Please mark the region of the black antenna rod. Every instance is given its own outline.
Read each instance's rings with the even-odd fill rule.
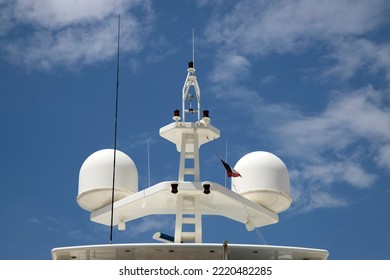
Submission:
[[[192,30],[192,60],[194,66],[195,64],[195,32],[193,28]]]
[[[115,116],[114,141],[114,149],[113,170],[113,179],[112,190],[111,211],[110,236],[110,238],[109,243],[112,244],[113,236],[113,230],[114,208],[115,186],[116,161],[117,139],[118,110],[119,88],[119,61],[120,39],[120,13],[118,16],[118,33],[117,50],[117,54],[116,85],[116,95]]]

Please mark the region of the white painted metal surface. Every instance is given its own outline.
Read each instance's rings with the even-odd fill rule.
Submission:
[[[138,244],[122,244],[83,246],[58,248],[52,250],[52,258],[55,260],[221,260],[226,258],[229,260],[325,260],[329,256],[326,250],[296,247],[259,245],[237,244],[219,244],[175,243],[140,243]]]
[[[167,243],[117,244],[81,246],[52,249],[52,259],[212,259],[262,259],[266,260],[277,259],[326,259],[328,254],[327,250],[278,246],[231,244],[202,244],[202,215],[217,215],[226,217],[244,224],[248,230],[278,222],[278,214],[288,208],[292,201],[290,194],[290,185],[288,171],[283,161],[271,153],[259,151],[247,154],[238,161],[234,168],[242,176],[232,178],[232,189],[224,187],[215,182],[201,181],[199,151],[200,146],[216,139],[220,136],[220,131],[210,124],[209,111],[203,111],[203,118],[200,117],[200,90],[195,74],[194,64],[190,62],[182,92],[182,119],[179,110],[174,111],[174,122],[165,126],[160,129],[160,136],[175,144],[180,156],[178,180],[161,182],[138,192],[138,176],[137,169],[131,158],[117,150],[115,189],[115,202],[111,205],[113,170],[113,150],[102,150],[91,155],[84,163],[80,171],[78,202],[81,207],[91,212],[90,220],[107,226],[111,226],[111,214],[113,223],[119,230],[125,230],[127,222],[150,215],[160,215],[171,214],[176,215],[175,233],[173,237],[165,237],[156,232],[154,238]],[[185,115],[195,115],[196,119],[192,122],[186,121]],[[183,230],[188,223],[194,229],[190,231]],[[196,99],[196,108],[192,107],[192,100]],[[195,92],[195,96],[189,92],[192,86]]]
[[[84,162],[81,167],[79,177],[79,187],[77,201],[80,207],[89,211],[93,211],[111,203],[112,199],[113,169],[114,149],[105,149],[96,152],[89,156]],[[115,194],[115,201],[116,201],[134,193],[138,192],[138,174],[137,169],[132,159],[127,155],[117,149],[116,154]]]
[[[193,199],[198,198],[198,211],[203,215],[220,215],[245,224],[251,223],[256,227],[264,226],[278,222],[278,215],[275,213],[265,208],[216,183],[210,182],[175,182],[170,181],[157,184],[114,203],[114,224],[117,225],[120,220],[129,221],[142,217],[155,214],[174,214],[178,213],[178,199],[184,199],[184,205],[182,212],[186,214],[196,213],[193,204]],[[91,213],[91,220],[105,225],[110,225],[111,204],[106,206]],[[178,194],[171,194],[171,183],[178,183]],[[210,184],[210,194],[204,194],[203,184]]]
[[[232,178],[232,190],[240,194],[246,198],[255,202],[277,213],[279,213],[289,208],[292,202],[292,198],[290,196],[290,181],[287,168],[281,159],[272,153],[261,151],[256,151],[245,155],[237,162],[234,168],[236,170],[241,174],[241,177]]]

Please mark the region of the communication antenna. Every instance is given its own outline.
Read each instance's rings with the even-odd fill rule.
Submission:
[[[194,29],[192,29],[192,61],[195,66],[195,42]]]
[[[112,195],[111,200],[111,215],[110,232],[110,236],[109,243],[112,244],[113,236],[113,230],[114,210],[115,188],[115,184],[116,162],[117,140],[118,107],[119,91],[119,60],[120,38],[120,13],[118,16],[118,21],[117,50],[117,54],[116,85],[116,94],[115,115],[114,136],[114,149],[113,170]]]

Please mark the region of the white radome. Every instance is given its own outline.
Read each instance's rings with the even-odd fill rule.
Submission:
[[[77,200],[78,204],[84,209],[90,211],[94,211],[105,206],[110,204],[112,201],[113,173],[114,150],[112,149],[103,149],[91,154],[84,162],[81,167],[79,177],[79,186]],[[138,174],[137,169],[132,159],[124,153],[116,149],[115,180],[115,191],[114,202],[132,194],[138,192]]]
[[[277,213],[281,212],[289,208],[292,202],[290,195],[290,181],[288,171],[286,166],[281,159],[272,153],[261,151],[256,151],[247,154],[240,159],[233,168],[240,173],[241,177],[232,178],[232,190],[248,199]]]

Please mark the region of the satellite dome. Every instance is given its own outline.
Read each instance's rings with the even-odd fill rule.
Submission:
[[[80,207],[89,211],[94,211],[105,206],[110,204],[112,200],[113,172],[114,149],[103,149],[92,154],[85,160],[81,167],[79,175],[79,184],[77,200]],[[115,189],[114,202],[138,191],[138,174],[137,169],[132,159],[124,153],[116,149],[115,180]]]
[[[290,181],[288,171],[283,161],[272,153],[261,151],[256,151],[245,155],[237,162],[234,168],[236,170],[240,173],[241,177],[236,177],[232,178],[232,190],[246,198],[277,213],[281,212],[289,208],[292,202],[290,195]]]

